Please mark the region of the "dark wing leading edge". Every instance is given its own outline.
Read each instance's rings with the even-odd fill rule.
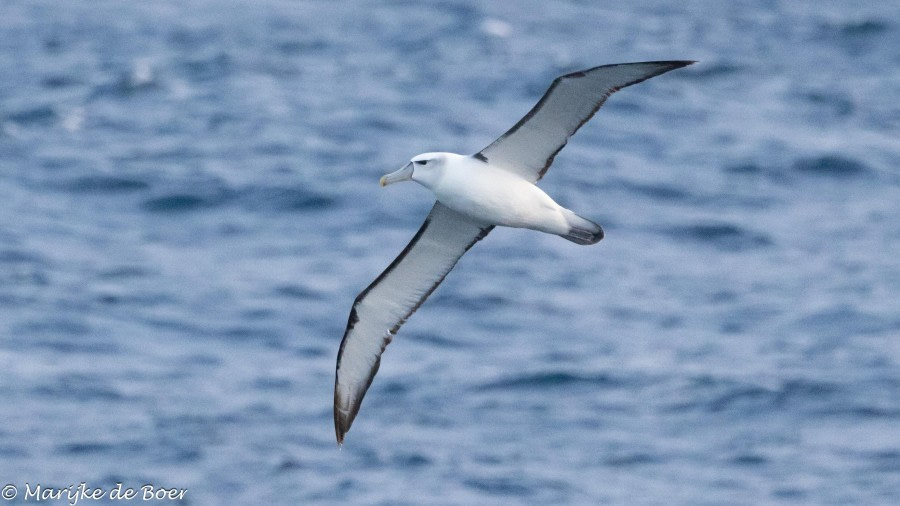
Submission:
[[[610,95],[620,89],[684,66],[694,63],[693,61],[659,61],[606,65],[557,77],[538,103],[511,129],[476,155],[492,164],[514,172],[533,182],[538,181],[548,169],[557,153],[566,145],[568,138],[595,114]]]
[[[379,367],[382,353],[400,327],[434,290],[468,249],[488,234],[493,227],[478,223],[436,202],[424,223],[403,251],[355,300],[337,358],[334,399],[334,418],[337,441],[341,444],[359,409],[363,398]]]

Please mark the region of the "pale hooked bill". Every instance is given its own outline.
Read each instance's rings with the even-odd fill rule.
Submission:
[[[411,179],[431,190],[437,200],[421,227],[396,259],[355,299],[337,357],[334,399],[334,420],[337,440],[340,445],[359,411],[364,396],[378,370],[382,353],[405,321],[437,287],[463,254],[497,225],[532,229],[558,235],[578,244],[594,244],[604,237],[600,226],[560,206],[535,184],[545,173],[570,136],[592,117],[612,92],[695,62],[691,61],[656,61],[606,65],[557,77],[537,104],[512,128],[481,151],[472,156],[447,153],[427,153],[416,156],[403,168],[381,178],[382,186]]]

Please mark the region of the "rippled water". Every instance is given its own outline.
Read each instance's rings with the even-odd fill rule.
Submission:
[[[635,4],[438,2],[157,2],[6,0],[0,14],[0,482],[15,484],[185,487],[187,503],[779,503],[894,504],[900,502],[900,16],[898,2],[644,2]],[[600,64],[653,59],[696,59],[702,62],[622,91],[571,141],[541,185],[562,204],[604,225],[607,239],[591,248],[528,231],[498,229],[471,251],[392,343],[343,450],[335,446],[331,414],[334,360],[352,300],[407,243],[432,203],[428,191],[411,184],[378,189],[377,178],[423,151],[477,152],[520,118],[557,74]]]

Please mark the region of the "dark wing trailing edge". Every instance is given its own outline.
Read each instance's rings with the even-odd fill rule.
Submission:
[[[525,116],[508,131],[474,156],[488,161],[493,165],[512,171],[533,182],[538,181],[546,172],[556,155],[566,144],[568,139],[596,113],[610,95],[618,90],[675,69],[696,63],[692,61],[658,61],[634,63],[606,65],[557,77],[540,100]]]
[[[378,370],[382,353],[406,319],[414,312],[437,287],[465,252],[489,233],[493,227],[478,223],[436,202],[425,221],[411,241],[401,253],[356,299],[352,307],[344,336],[341,343],[337,359],[334,399],[334,418],[337,441],[341,444],[359,409],[364,396]]]

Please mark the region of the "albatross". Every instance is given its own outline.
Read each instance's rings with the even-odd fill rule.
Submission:
[[[334,398],[334,420],[337,442],[341,445],[379,368],[382,354],[402,325],[438,286],[465,252],[497,226],[524,228],[557,235],[580,245],[595,244],[603,238],[603,230],[599,225],[561,206],[536,185],[573,134],[595,114],[611,94],[623,88],[687,65],[694,61],[654,61],[606,65],[558,76],[534,107],[506,133],[474,155],[434,152],[417,155],[400,169],[381,177],[381,186],[412,180],[432,191],[437,200],[424,222],[400,254],[354,301],[337,356]]]

